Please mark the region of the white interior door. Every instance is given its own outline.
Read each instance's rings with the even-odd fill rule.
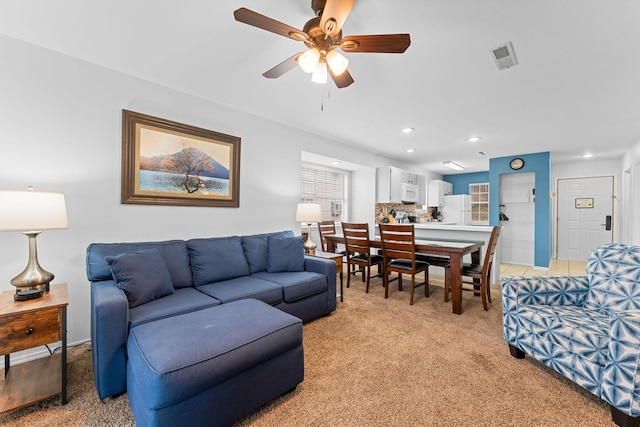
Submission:
[[[586,261],[596,247],[602,244],[613,242],[613,176],[607,177],[578,178],[570,179],[559,179],[557,192],[558,198],[557,237],[559,259]]]

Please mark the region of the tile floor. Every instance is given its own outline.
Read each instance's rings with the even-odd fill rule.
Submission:
[[[549,269],[536,268],[529,266],[502,263],[500,266],[500,277],[515,276],[546,276],[569,275],[586,275],[586,262],[555,259],[552,259]]]

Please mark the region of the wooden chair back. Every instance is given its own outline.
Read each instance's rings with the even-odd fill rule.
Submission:
[[[494,226],[492,231],[488,245],[483,263],[482,274],[482,280],[486,280],[488,285],[490,282],[490,274],[495,253],[499,237],[501,230],[501,226]]]
[[[370,249],[369,228],[367,223],[348,223],[342,222],[342,231],[345,243],[347,257],[351,256],[358,253],[363,254],[370,253]]]
[[[317,223],[318,230],[320,238],[322,250],[327,253],[327,244],[326,240],[324,236],[327,234],[335,234],[336,232],[335,224],[333,220],[328,220],[324,221],[321,221]]]
[[[386,264],[391,259],[403,259],[415,261],[415,230],[413,225],[387,224],[379,224],[380,235],[383,254]]]

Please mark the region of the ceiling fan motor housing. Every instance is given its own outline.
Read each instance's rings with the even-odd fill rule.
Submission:
[[[339,47],[342,36],[342,30],[334,36],[327,35],[320,26],[321,17],[316,17],[308,21],[303,28],[303,31],[310,37],[311,41],[304,40],[305,45],[309,48],[315,47],[322,51],[327,52],[337,46]]]

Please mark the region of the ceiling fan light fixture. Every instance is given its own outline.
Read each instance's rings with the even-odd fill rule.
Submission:
[[[304,72],[309,73],[314,72],[319,64],[320,55],[320,51],[316,48],[311,48],[301,54],[298,58],[298,63],[300,67]]]
[[[326,60],[330,68],[334,75],[338,76],[342,74],[346,70],[348,66],[348,60],[341,54],[334,50],[330,50],[326,55]]]
[[[319,62],[316,67],[316,68],[313,72],[311,80],[315,83],[322,84],[326,84],[328,80],[327,75],[327,66],[325,62]]]
[[[446,161],[442,162],[443,165],[457,171],[461,171],[464,170],[464,167],[452,161]]]

